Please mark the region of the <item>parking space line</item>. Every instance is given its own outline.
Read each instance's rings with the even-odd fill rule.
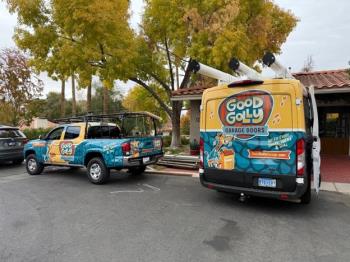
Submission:
[[[140,193],[144,192],[144,190],[139,188],[138,190],[126,190],[114,191],[110,192],[111,194],[122,193]]]
[[[160,188],[158,188],[154,186],[147,184],[141,184],[144,186],[150,188],[155,191],[160,191]]]

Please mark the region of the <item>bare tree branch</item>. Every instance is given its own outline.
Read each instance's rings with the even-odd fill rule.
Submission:
[[[174,78],[172,64],[171,60],[170,53],[167,41],[167,38],[165,38],[165,43],[167,58],[168,62],[169,70],[171,81],[171,88],[174,92]]]

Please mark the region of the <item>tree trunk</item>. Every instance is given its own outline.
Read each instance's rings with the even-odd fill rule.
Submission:
[[[172,101],[172,136],[171,147],[179,147],[181,144],[181,136],[180,121],[181,117],[182,101]],[[179,89],[187,88],[188,85],[190,80],[191,74],[191,69],[188,65],[185,71],[185,74],[182,81],[180,86]]]
[[[89,84],[87,88],[87,112],[91,112],[91,100],[92,84],[92,76],[89,83]]]
[[[75,86],[75,78],[73,73],[71,77],[72,83],[72,87],[71,85],[72,89],[72,115],[75,116],[76,116],[77,112],[76,107],[76,101]]]
[[[103,113],[106,114],[108,113],[109,109],[109,92],[108,87],[104,86],[103,87]]]
[[[60,116],[63,117],[65,116],[65,80],[63,77],[61,80],[61,90],[60,107]]]
[[[172,113],[173,111],[172,120],[172,136],[171,147],[174,148],[178,147],[182,144],[181,143],[180,122],[182,105],[182,101],[172,101]]]

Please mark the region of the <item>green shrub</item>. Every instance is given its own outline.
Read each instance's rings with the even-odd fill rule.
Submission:
[[[38,128],[40,129],[24,129],[23,132],[29,140],[38,139],[40,135],[43,137],[50,131],[51,131],[50,127],[49,129]]]
[[[189,138],[185,136],[182,136],[181,139],[181,144],[184,145],[188,145],[189,143]]]
[[[169,147],[171,143],[171,136],[163,136],[163,147]]]

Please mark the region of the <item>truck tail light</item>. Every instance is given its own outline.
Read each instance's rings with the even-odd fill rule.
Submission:
[[[130,142],[126,142],[121,145],[121,146],[123,154],[124,155],[130,155],[131,145],[130,147]]]
[[[304,175],[305,161],[305,143],[304,139],[301,139],[297,141],[296,146],[296,153],[297,155],[296,160],[297,176],[302,176]]]
[[[200,168],[203,168],[204,166],[203,162],[204,160],[204,142],[203,138],[200,138]]]

